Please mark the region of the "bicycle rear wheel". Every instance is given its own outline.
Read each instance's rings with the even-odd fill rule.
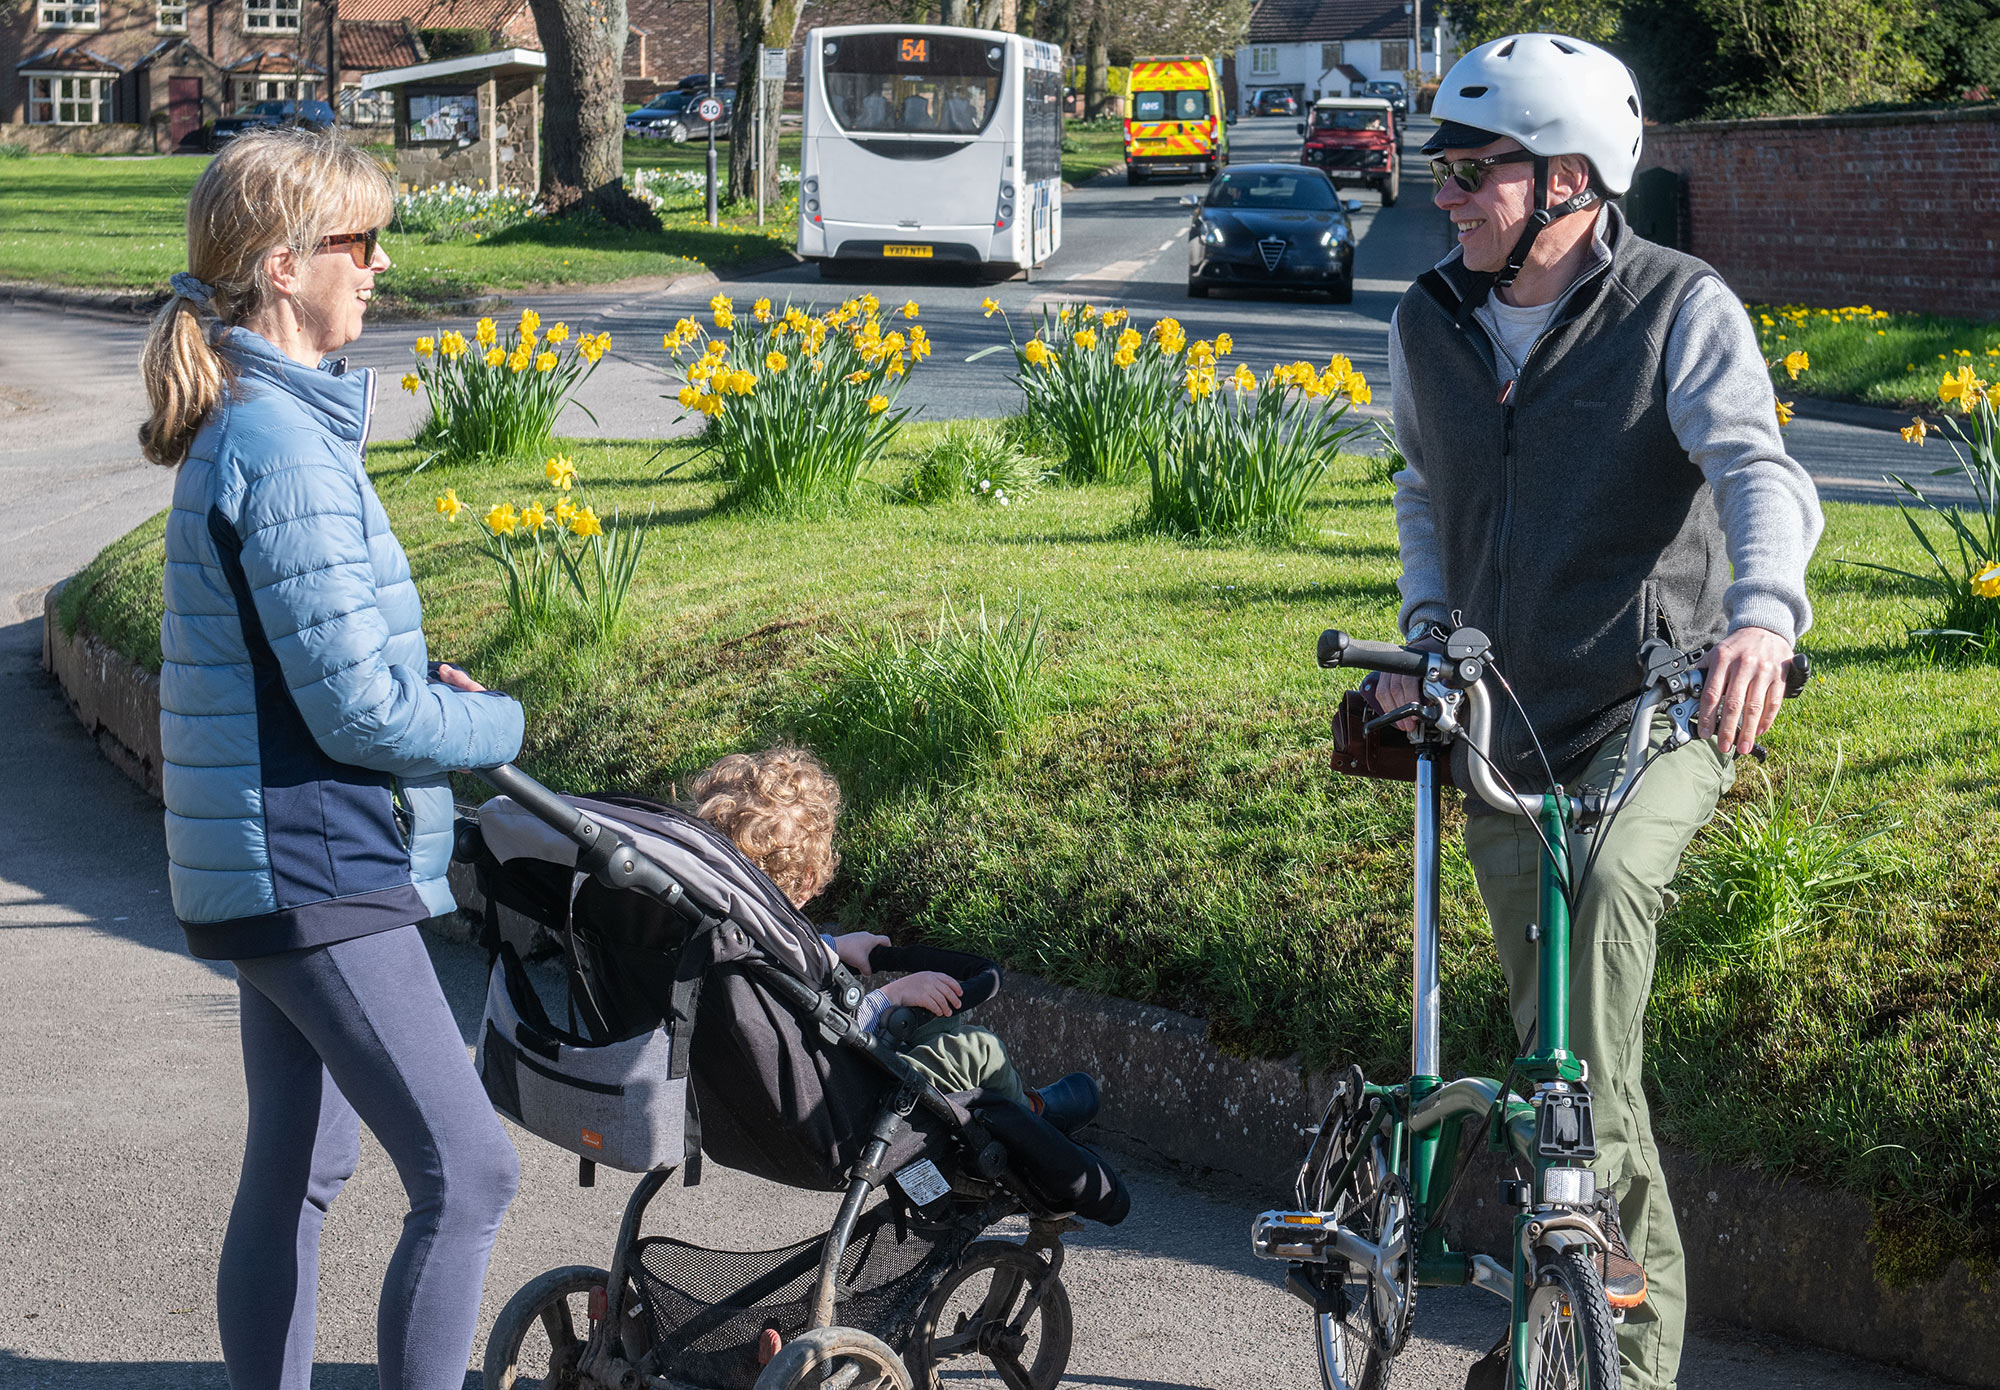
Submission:
[[[1530,1298],[1526,1332],[1528,1337],[1527,1390],[1619,1390],[1621,1378],[1614,1323],[1593,1258],[1586,1251],[1572,1247],[1552,1256],[1544,1254],[1538,1263],[1535,1287]]]

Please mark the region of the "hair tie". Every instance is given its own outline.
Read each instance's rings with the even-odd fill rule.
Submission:
[[[191,301],[199,308],[209,307],[213,302],[215,290],[190,272],[183,271],[172,274],[169,282],[171,290],[177,297]]]

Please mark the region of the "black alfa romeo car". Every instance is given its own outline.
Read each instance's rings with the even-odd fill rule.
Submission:
[[[1354,280],[1354,235],[1347,214],[1362,205],[1357,201],[1344,203],[1331,179],[1320,169],[1294,164],[1233,165],[1213,179],[1204,197],[1182,199],[1194,209],[1189,235],[1188,296],[1206,297],[1214,287],[1253,289],[1285,288],[1325,292],[1336,303],[1351,303]]]

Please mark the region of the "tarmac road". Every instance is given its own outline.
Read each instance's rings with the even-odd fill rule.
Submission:
[[[212,1276],[237,1169],[244,1119],[231,972],[187,957],[166,898],[160,810],[100,758],[38,666],[43,592],[168,500],[169,476],[138,461],[132,435],[142,405],[130,374],[141,327],[132,321],[15,308],[0,311],[0,491],[12,504],[0,564],[0,999],[0,1173],[0,1387],[221,1388]],[[1122,1390],[1262,1390],[1315,1384],[1305,1313],[1247,1253],[1247,1217],[1276,1197],[1124,1160],[1137,1200],[1126,1225],[1079,1235],[1065,1273],[1077,1307],[1076,1350],[1064,1385]],[[402,1215],[401,1192],[382,1152],[366,1140],[361,1166],[328,1220],[323,1251],[318,1385],[343,1390],[373,1387],[373,1299]],[[496,1248],[484,1309],[488,1321],[518,1285],[553,1264],[605,1262],[627,1182],[614,1173],[579,1191],[570,1157],[522,1135],[523,1188]],[[712,1168],[702,1187],[664,1195],[653,1227],[715,1245],[757,1249],[822,1230],[833,1203]],[[1731,1388],[1929,1386],[1935,1382],[1709,1324],[1690,1341],[1683,1386]],[[1424,1293],[1417,1336],[1399,1366],[1399,1386],[1447,1390],[1499,1328],[1499,1306],[1475,1291]],[[593,384],[605,433],[658,434],[660,417],[640,388],[656,384],[635,355],[609,364]],[[434,941],[433,956],[469,1040],[483,989],[481,962],[470,949]],[[1114,212],[1100,234],[1078,215],[1071,247],[1124,245]],[[1265,305],[1271,333],[1326,340],[1320,328],[1287,328],[1296,308]],[[997,401],[955,386],[936,399],[966,413],[988,413]],[[410,430],[408,403],[391,398],[376,433],[393,438]],[[358,356],[388,360],[402,332],[376,333]],[[1170,260],[1161,249],[1139,283],[1168,285]],[[1079,279],[1103,279],[1105,267],[1078,254]],[[1003,286],[1020,303],[1052,287]],[[962,343],[980,329],[976,311],[964,314]],[[1197,332],[1225,325],[1188,315]]]

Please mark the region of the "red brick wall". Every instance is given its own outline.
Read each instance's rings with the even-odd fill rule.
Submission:
[[[1686,179],[1691,252],[1709,261],[1743,298],[1834,307],[1849,305],[2000,319],[2000,105],[1949,111],[1692,123],[1648,130],[1640,166],[1672,168]]]

